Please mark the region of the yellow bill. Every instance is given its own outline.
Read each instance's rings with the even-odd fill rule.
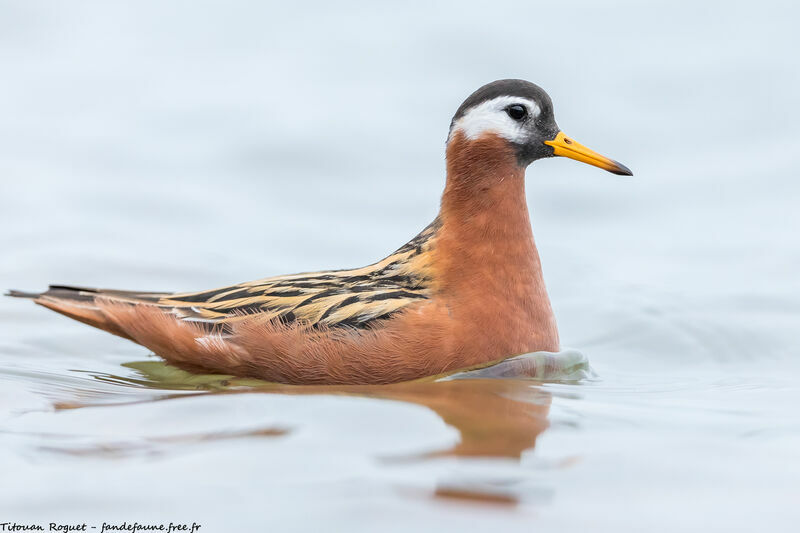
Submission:
[[[555,156],[563,156],[598,167],[618,175],[622,175],[633,176],[632,172],[625,165],[604,156],[586,147],[566,136],[563,132],[559,132],[553,141],[544,141],[544,143],[553,147]]]

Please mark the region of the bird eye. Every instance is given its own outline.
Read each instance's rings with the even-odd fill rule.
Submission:
[[[509,106],[505,109],[507,113],[512,119],[517,120],[521,120],[527,116],[527,110],[524,105],[515,104]]]

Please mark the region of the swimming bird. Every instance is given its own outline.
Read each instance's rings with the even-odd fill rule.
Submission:
[[[437,218],[414,238],[384,259],[362,268],[283,275],[200,292],[140,292],[53,285],[43,293],[9,291],[10,296],[30,298],[36,303],[77,320],[139,343],[178,367],[295,384],[378,384],[405,381],[481,365],[531,351],[559,351],[559,337],[530,223],[525,193],[525,170],[535,160],[555,156],[571,158],[621,175],[633,175],[626,166],[592,151],[561,132],[555,120],[551,99],[541,87],[521,79],[496,80],[476,90],[459,106],[451,122],[446,143],[446,181]]]

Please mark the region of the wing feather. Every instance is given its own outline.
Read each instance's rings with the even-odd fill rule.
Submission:
[[[280,319],[286,322],[301,321],[313,325],[365,327],[372,321],[386,318],[411,305],[431,297],[431,252],[440,223],[436,220],[402,248],[378,262],[366,267],[347,270],[326,271],[278,276],[200,292],[157,295],[157,305],[168,309],[181,318],[223,325],[256,313],[267,319]]]

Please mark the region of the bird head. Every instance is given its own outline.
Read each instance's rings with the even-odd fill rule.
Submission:
[[[524,168],[537,159],[556,156],[563,156],[601,168],[618,175],[633,175],[627,167],[584,146],[564,134],[555,121],[551,99],[542,88],[525,80],[509,79],[495,81],[480,88],[468,97],[457,110],[451,122],[448,143],[460,133],[468,142],[492,136],[501,138],[512,147],[519,165]]]

